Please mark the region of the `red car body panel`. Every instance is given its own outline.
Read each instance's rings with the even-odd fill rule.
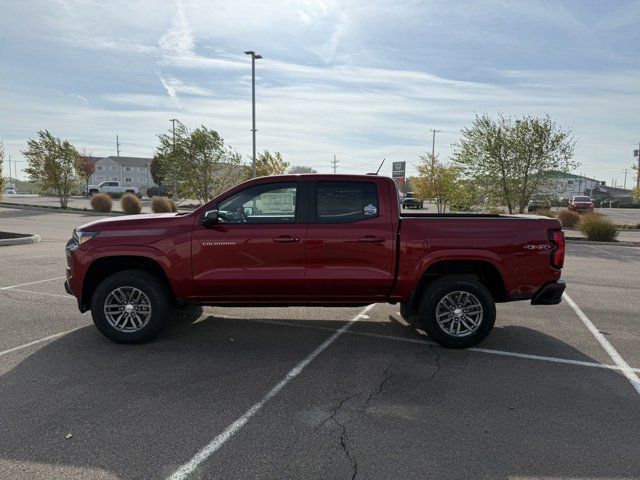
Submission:
[[[88,223],[77,229],[84,232],[99,232],[94,238],[72,249],[67,248],[67,288],[78,300],[81,311],[89,307],[83,287],[88,273],[96,261],[106,262],[117,257],[141,257],[155,262],[162,269],[177,299],[208,304],[352,304],[407,301],[429,268],[443,261],[468,261],[485,262],[495,268],[503,280],[508,300],[530,299],[546,284],[560,280],[561,269],[551,266],[552,243],[549,239],[549,231],[562,229],[559,221],[543,217],[525,216],[444,216],[412,215],[401,217],[396,189],[392,178],[356,175],[293,175],[253,179],[230,190],[187,215],[161,214],[120,217]],[[373,182],[377,188],[379,209],[377,217],[347,223],[325,224],[304,222],[292,224],[218,224],[207,228],[199,221],[206,210],[215,209],[220,201],[250,186],[276,182],[296,182],[307,185],[300,191],[311,191],[314,182]]]

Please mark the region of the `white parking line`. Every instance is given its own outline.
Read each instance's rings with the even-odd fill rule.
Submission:
[[[306,367],[313,360],[336,340],[340,336],[348,330],[354,323],[363,318],[366,318],[366,313],[375,306],[370,304],[362,310],[352,319],[339,329],[319,346],[315,350],[288,372],[284,378],[277,384],[261,399],[250,408],[240,417],[231,424],[221,433],[205,446],[190,460],[173,473],[168,479],[171,480],[181,480],[186,478],[201,464],[220,448],[248,422],[250,418],[260,411],[267,402],[284,388],[289,382],[300,374]]]
[[[5,350],[0,352],[0,356],[3,356],[38,344],[49,341],[73,332],[82,328],[87,327],[84,325],[79,327],[69,330],[48,336],[25,344]]]
[[[75,301],[75,298],[73,296],[69,295],[54,294],[43,292],[38,292],[21,289],[17,288],[14,288],[10,290],[13,292],[19,292],[45,296],[61,298],[68,300],[72,300]]]
[[[615,256],[616,255],[612,253],[602,249],[594,246],[592,245],[586,245],[589,247],[597,251],[613,256]]]
[[[640,379],[634,371],[619,353],[597,328],[580,308],[566,292],[562,294],[564,298],[578,316],[600,344],[607,352],[614,362],[636,390],[640,395]]]
[[[56,277],[54,278],[53,278],[42,280],[25,283],[11,286],[4,287],[0,287],[0,291],[5,290],[7,290],[17,288],[24,286],[30,285],[47,282],[57,280],[65,279],[67,277]]]

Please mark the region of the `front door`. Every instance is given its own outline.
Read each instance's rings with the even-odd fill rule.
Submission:
[[[309,208],[309,226],[307,240],[307,267],[305,279],[310,295],[335,302],[344,301],[372,300],[376,298],[385,298],[393,285],[394,249],[395,234],[389,206],[381,203],[377,186],[382,183],[359,181],[312,181]]]
[[[193,236],[193,252],[192,257],[195,286],[199,295],[210,301],[231,302],[235,300],[244,302],[285,301],[304,295],[304,283],[306,232],[306,193],[303,182],[285,182],[251,186],[221,201],[217,206],[219,223],[208,228],[202,225],[196,225]]]

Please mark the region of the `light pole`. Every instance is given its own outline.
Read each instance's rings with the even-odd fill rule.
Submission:
[[[255,53],[255,51],[245,51],[244,54],[251,55],[252,69],[252,135],[253,146],[252,165],[252,178],[256,178],[256,126],[255,103],[255,59],[260,59],[263,57],[260,55]]]

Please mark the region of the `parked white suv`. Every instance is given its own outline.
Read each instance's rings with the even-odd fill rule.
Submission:
[[[121,186],[119,181],[106,181],[96,185],[88,185],[88,191],[89,197],[96,193],[104,193],[108,194],[112,196],[118,196],[122,195],[126,193],[130,193],[134,194],[140,198],[143,197],[139,187],[133,186]]]

